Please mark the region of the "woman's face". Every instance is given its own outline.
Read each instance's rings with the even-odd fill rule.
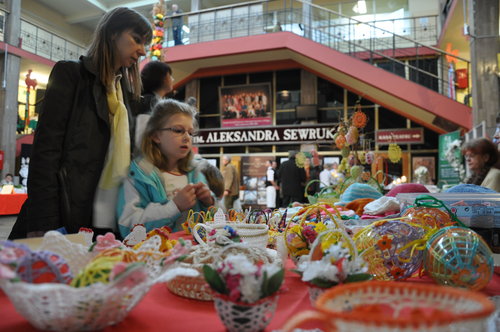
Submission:
[[[486,155],[477,154],[469,150],[470,151],[466,151],[465,155],[464,155],[467,165],[471,171],[476,172],[477,172],[483,169],[489,157],[490,156]]]
[[[167,73],[164,84],[165,84],[165,90],[168,90],[167,94],[173,90],[173,86],[174,78],[171,74]]]
[[[146,56],[145,38],[136,33],[132,30],[126,30],[119,34],[115,41],[115,46],[118,54],[116,66],[117,68],[124,67],[128,68],[135,64],[141,56]]]
[[[163,124],[162,129],[158,130],[156,134],[153,137],[153,141],[158,144],[162,154],[168,158],[170,166],[176,165],[179,160],[186,157],[192,148],[192,136],[190,135],[194,133],[193,120],[188,114],[178,113],[173,115]]]

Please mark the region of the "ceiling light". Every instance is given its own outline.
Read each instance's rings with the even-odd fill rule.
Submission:
[[[365,14],[367,13],[367,9],[366,2],[365,0],[359,0],[353,7],[353,11],[356,13],[361,14]]]

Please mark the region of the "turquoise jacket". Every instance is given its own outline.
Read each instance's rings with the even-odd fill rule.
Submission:
[[[181,224],[184,220],[179,221],[181,213],[174,202],[168,200],[160,170],[145,159],[135,159],[131,164],[128,176],[120,188],[119,193],[117,207],[118,229],[123,237],[127,236],[135,224],[143,224],[146,228],[147,232],[159,227],[166,226],[170,227],[174,232],[181,230]],[[200,182],[207,184],[206,178],[196,167],[197,163],[193,162],[192,166],[192,170],[187,173],[188,183],[192,184]],[[192,209],[195,211],[206,211],[208,207],[204,206],[202,202],[198,201]]]

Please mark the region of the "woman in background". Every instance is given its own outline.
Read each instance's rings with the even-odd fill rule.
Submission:
[[[465,158],[468,167],[472,174],[464,181],[468,184],[473,184],[478,185],[495,190],[495,191],[500,192],[500,171],[496,166],[499,160],[499,153],[494,143],[485,138],[478,138],[466,142],[462,147],[461,151]]]

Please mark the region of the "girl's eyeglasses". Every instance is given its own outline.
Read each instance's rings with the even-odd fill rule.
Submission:
[[[190,131],[180,127],[169,127],[165,128],[157,129],[160,131],[170,131],[176,136],[184,136],[186,133],[191,137],[197,136],[198,133],[194,131]]]

